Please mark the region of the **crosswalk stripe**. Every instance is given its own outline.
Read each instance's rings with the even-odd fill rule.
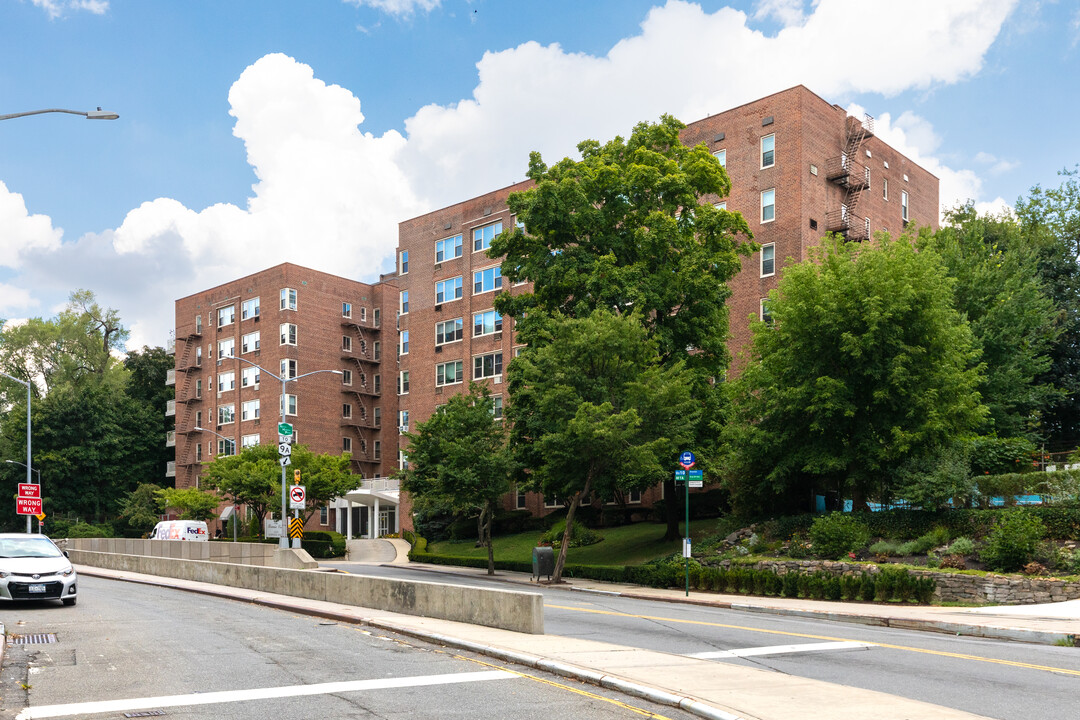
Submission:
[[[840,641],[835,642],[809,643],[755,647],[697,653],[686,655],[690,657],[700,659],[738,658],[769,655],[802,653],[851,649],[865,649],[871,647],[871,644],[854,641]]]

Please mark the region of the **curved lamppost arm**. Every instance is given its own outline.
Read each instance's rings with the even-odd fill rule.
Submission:
[[[117,113],[106,111],[102,111],[100,107],[93,111],[78,111],[58,108],[46,109],[17,113],[0,115],[0,121],[5,120],[29,116],[50,113],[62,113],[79,115],[89,119],[112,120],[120,118]]]

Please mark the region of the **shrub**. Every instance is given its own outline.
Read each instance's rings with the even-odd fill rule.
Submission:
[[[989,535],[981,556],[983,561],[992,569],[1006,572],[1018,570],[1032,560],[1038,548],[1039,543],[1046,534],[1046,526],[1039,518],[1032,514],[1020,512],[1009,512],[1000,517],[994,528]]]
[[[861,579],[860,594],[863,601],[870,602],[874,600],[876,593],[876,584],[874,575],[865,572]]]
[[[872,555],[879,556],[894,556],[898,554],[898,549],[899,545],[895,542],[886,540],[881,540],[870,545],[868,550]]]
[[[949,555],[971,555],[974,551],[974,545],[973,541],[966,537],[959,537],[950,544],[946,552]]]
[[[908,556],[920,554],[918,541],[908,541],[898,546],[897,551],[897,555],[902,556]]]
[[[341,557],[345,555],[346,545],[345,537],[339,533],[331,531],[305,531],[302,546],[313,558],[322,559]]]
[[[570,541],[570,548],[581,547],[595,544],[603,540],[602,536],[581,523],[575,522],[571,528]],[[557,549],[561,544],[566,526],[565,519],[553,526],[541,536],[540,542],[549,544]]]
[[[795,572],[788,572],[782,576],[782,593],[784,597],[797,598],[799,594],[799,574]]]
[[[869,541],[869,532],[864,524],[850,514],[835,512],[818,518],[812,525],[809,531],[814,554],[819,557],[830,559],[837,559],[850,552],[864,547]]]

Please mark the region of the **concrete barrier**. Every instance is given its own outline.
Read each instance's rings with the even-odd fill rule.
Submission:
[[[542,594],[534,593],[328,572],[170,557],[114,553],[78,548],[73,541],[67,548],[71,561],[76,564],[215,584],[412,615],[449,620],[533,634],[543,634],[543,609]],[[207,545],[173,541],[172,545]]]
[[[255,543],[207,542],[121,538],[71,538],[62,542],[66,548],[98,552],[157,557],[168,557],[182,559],[250,565],[295,568],[315,568],[319,565],[303,550],[281,549],[275,544]]]

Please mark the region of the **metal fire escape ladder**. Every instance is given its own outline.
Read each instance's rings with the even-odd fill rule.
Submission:
[[[841,208],[826,212],[826,230],[843,233],[848,240],[868,240],[864,222],[860,221],[857,211],[862,192],[869,186],[869,169],[860,161],[865,141],[873,136],[874,118],[865,114],[863,120],[848,116],[845,121],[845,144],[843,154],[837,158],[830,158],[826,164],[826,178],[845,188]]]

